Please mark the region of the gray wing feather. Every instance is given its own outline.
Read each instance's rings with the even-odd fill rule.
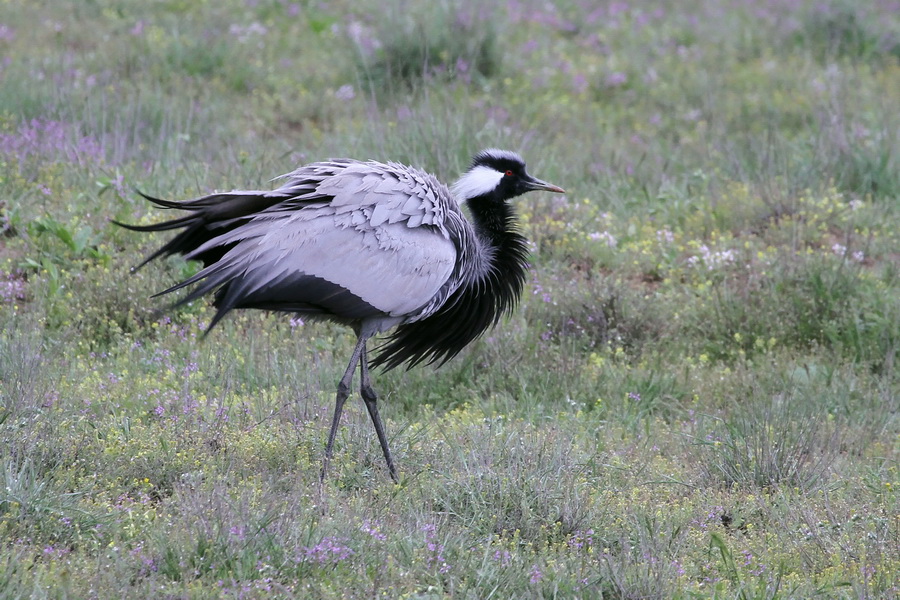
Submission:
[[[448,189],[432,177],[402,165],[345,161],[332,161],[304,167],[286,176],[288,181],[272,192],[287,199],[255,215],[250,222],[209,241],[190,253],[197,256],[215,246],[234,246],[218,261],[191,278],[191,282],[207,279],[190,296],[200,295],[229,282],[228,296],[237,296],[239,302],[270,302],[284,295],[284,302],[303,303],[304,276],[337,285],[386,315],[419,318],[437,306],[457,287],[458,229],[464,221]]]
[[[301,273],[323,279],[339,285],[375,308],[391,316],[400,316],[415,312],[429,303],[449,279],[455,263],[456,250],[452,242],[421,228],[412,229],[404,225],[384,225],[377,228],[357,228],[348,223],[344,227],[336,215],[321,214],[311,218],[294,218],[281,223],[269,223],[254,234],[249,229],[244,232],[245,237],[218,262],[224,264],[223,274],[248,273],[244,277],[249,285],[244,291],[248,295],[263,291],[278,278],[293,273]],[[301,298],[303,293],[302,289],[293,292]]]
[[[421,212],[422,206],[421,200],[419,200],[416,196],[412,195],[407,198],[400,211],[400,214],[406,216],[412,216]]]

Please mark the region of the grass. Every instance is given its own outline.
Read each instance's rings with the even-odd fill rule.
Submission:
[[[900,22],[895,3],[698,1],[603,4],[567,0],[556,3],[258,2],[56,3],[36,0],[7,4],[0,13],[0,528],[0,598],[897,598],[900,573],[898,370],[900,339],[900,100]],[[354,338],[346,329],[263,313],[234,315],[202,342],[211,309],[202,301],[170,313],[150,295],[196,271],[196,265],[174,259],[129,272],[159,242],[111,226],[109,219],[147,223],[160,219],[133,190],[176,199],[234,187],[260,187],[300,163],[337,155],[414,163],[452,181],[477,150],[491,145],[520,150],[534,174],[568,189],[566,197],[529,194],[516,203],[532,248],[530,279],[517,312],[439,371],[423,368],[375,375],[402,483],[392,485],[362,403],[348,404],[327,483],[317,478],[335,389]]]

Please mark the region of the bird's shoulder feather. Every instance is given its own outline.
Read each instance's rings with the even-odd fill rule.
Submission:
[[[363,219],[373,228],[386,224],[402,223],[409,227],[429,226],[438,229],[446,237],[451,237],[447,227],[452,227],[458,219],[453,213],[459,214],[459,207],[448,187],[430,174],[415,168],[397,163],[366,162],[347,159],[332,160],[303,166],[283,176],[284,183],[271,194],[285,198],[262,213],[281,213],[314,206],[331,209],[317,212],[317,216],[333,212],[337,215],[355,213],[355,224],[360,225]]]

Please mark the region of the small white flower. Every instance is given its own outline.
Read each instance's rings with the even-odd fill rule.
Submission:
[[[352,100],[355,96],[355,91],[352,85],[346,84],[340,87],[335,93],[335,97],[340,100],[345,101]]]
[[[666,228],[656,231],[656,237],[659,242],[662,243],[670,244],[674,242],[674,233]]]
[[[589,239],[596,241],[604,241],[609,248],[613,248],[617,247],[617,240],[613,235],[606,231],[602,232],[593,232],[588,235]]]

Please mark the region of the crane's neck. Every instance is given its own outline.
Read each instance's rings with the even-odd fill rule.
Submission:
[[[467,201],[479,247],[474,274],[479,281],[475,282],[477,286],[484,285],[487,291],[497,299],[497,312],[502,313],[510,310],[518,298],[524,284],[528,250],[527,241],[518,231],[515,210],[508,202],[487,197],[478,197]]]
[[[500,242],[509,233],[515,231],[515,213],[513,209],[507,202],[493,199],[488,195],[475,198],[468,199],[466,203],[470,211],[476,230],[485,241],[495,241]]]
[[[410,366],[422,361],[441,364],[456,355],[472,341],[484,333],[515,306],[525,284],[528,248],[526,239],[516,231],[514,210],[506,202],[485,198],[475,198],[468,201],[474,238],[463,246],[465,254],[461,286],[454,290],[437,311],[426,318],[402,325],[397,329],[372,362],[373,366],[395,367],[407,361]]]

